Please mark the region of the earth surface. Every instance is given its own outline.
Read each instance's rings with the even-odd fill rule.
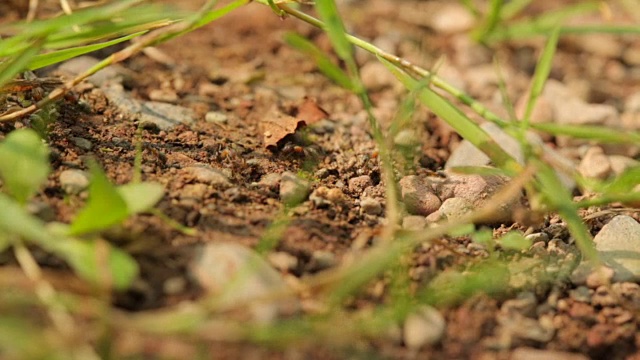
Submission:
[[[96,159],[116,185],[132,182],[138,143],[142,149],[142,179],[162,183],[167,193],[156,207],[173,221],[197,231],[187,234],[154,215],[138,215],[104,236],[133,254],[141,266],[141,279],[132,290],[116,295],[114,305],[123,310],[137,312],[167,308],[202,296],[203,290],[189,270],[202,244],[230,242],[254,248],[272,224],[284,214],[291,215],[268,259],[275,269],[292,283],[353,258],[354,246],[370,246],[384,227],[385,190],[377,150],[360,100],[322,75],[312,59],[288,46],[283,39],[288,31],[307,37],[339,63],[324,32],[293,18],[280,18],[264,5],[252,2],[209,25],[114,66],[103,80],[94,79],[73,89],[78,101],[60,102],[58,119],[50,127],[48,137],[54,171],[37,199],[51,220],[69,222],[86,199],[86,192],[68,194],[61,183],[62,171],[86,169],[88,158]],[[632,281],[603,286],[564,278],[491,296],[480,293],[437,309],[447,327],[436,341],[412,350],[397,336],[380,336],[346,344],[342,341],[271,347],[242,342],[208,342],[213,358],[345,358],[373,356],[381,358],[568,359],[600,358],[639,359],[640,287]],[[341,9],[350,32],[408,60],[432,69],[502,116],[509,117],[500,98],[499,80],[493,60],[497,59],[510,97],[515,104],[525,95],[545,39],[507,41],[488,46],[477,44],[469,36],[468,18],[452,11],[442,18],[431,16],[446,7],[446,2],[363,0],[341,2]],[[622,110],[631,95],[640,91],[640,42],[636,36],[563,36],[549,77],[563,83],[588,104],[606,104]],[[396,136],[395,144],[406,151],[396,157],[397,176],[438,176],[462,139],[451,128],[422,106],[416,106],[404,133],[417,141],[408,145]],[[460,267],[487,256],[487,251],[467,237],[448,237],[415,250],[408,261],[412,291],[416,291],[445,269]],[[561,220],[552,213],[538,219],[526,218],[491,225],[495,236],[514,229],[546,236],[540,245],[505,257],[516,260],[534,254],[560,264],[576,248]],[[390,126],[407,93],[372,55],[358,50],[357,59],[377,117],[385,130]],[[322,120],[266,147],[264,130],[283,117],[300,113],[308,101],[327,113]],[[181,111],[170,124],[146,121],[127,109],[126,99],[175,105]],[[149,358],[184,357],[194,353],[188,341],[139,338]],[[615,215],[639,216],[636,210],[617,205],[583,210],[582,214],[594,236]],[[296,174],[308,181],[310,194],[292,209],[286,206],[281,182]],[[385,302],[385,282],[381,278],[348,304],[350,310],[370,308]],[[587,145],[546,136],[543,141],[577,163],[584,157]],[[1,23],[25,17],[25,8],[15,3],[0,4]],[[87,66],[79,61],[45,70],[41,75],[68,76]],[[534,1],[525,14],[533,16],[561,5]],[[29,125],[27,121],[0,124],[0,136]],[[405,226],[424,226],[417,216],[405,213]],[[56,11],[57,2],[43,2],[41,12]],[[613,18],[628,21],[628,14],[612,13]],[[188,1],[180,6],[196,8],[200,2]],[[631,148],[618,152],[637,157]],[[100,59],[109,51],[90,55]],[[626,50],[637,49],[635,58]]]

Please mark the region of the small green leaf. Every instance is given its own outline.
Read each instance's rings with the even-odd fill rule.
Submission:
[[[22,129],[11,132],[0,145],[0,174],[7,190],[19,203],[24,204],[36,193],[38,189],[46,179],[50,171],[48,157],[49,151],[35,131],[28,129]]]
[[[138,274],[137,262],[126,253],[103,242],[98,246],[96,240],[86,241],[80,240],[67,236],[68,230],[66,225],[46,227],[42,221],[29,213],[19,204],[5,195],[0,193],[0,236],[17,237],[37,245],[45,250],[62,258],[84,279],[99,285],[108,280],[111,285],[118,289],[125,289]]]
[[[70,230],[70,235],[77,235],[102,230],[119,223],[126,219],[129,215],[127,204],[115,187],[109,181],[105,174],[96,163],[90,164],[91,178],[91,182],[89,188],[89,198],[86,205],[75,218],[71,225]]]
[[[164,195],[164,188],[160,183],[145,182],[143,183],[131,183],[118,187],[117,191],[126,204],[129,216],[138,213],[150,210]]]

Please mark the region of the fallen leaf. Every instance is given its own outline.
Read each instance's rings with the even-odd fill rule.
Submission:
[[[284,138],[295,133],[299,129],[307,125],[315,123],[329,116],[327,112],[317,105],[316,101],[310,98],[305,97],[303,102],[287,113],[283,112],[276,105],[270,110],[267,117],[263,118],[260,125],[263,136],[263,141],[266,148],[275,149],[282,145],[281,142]]]

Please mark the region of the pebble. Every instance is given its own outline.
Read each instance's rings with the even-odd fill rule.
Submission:
[[[459,3],[451,2],[446,2],[441,6],[435,10],[430,17],[430,26],[437,32],[445,34],[461,33],[469,30],[475,25],[475,18],[466,8]]]
[[[534,244],[539,242],[546,243],[549,241],[549,237],[546,233],[540,232],[538,233],[533,233],[525,236],[525,239],[531,243]]]
[[[473,210],[473,205],[467,200],[463,198],[454,197],[445,200],[440,207],[439,210],[440,213],[450,220],[454,219],[458,219],[462,217]]]
[[[424,216],[412,215],[408,215],[410,216],[405,216],[402,221],[402,228],[408,230],[415,231],[419,231],[425,229],[427,224],[427,221]]]
[[[275,173],[268,173],[264,175],[263,175],[258,184],[273,190],[278,189],[282,176],[281,174]]]
[[[71,140],[75,145],[81,149],[88,151],[92,150],[93,145],[90,141],[84,138],[80,137],[72,137]]]
[[[476,209],[485,205],[507,182],[506,178],[499,176],[484,176],[473,174],[460,174],[450,173],[448,177],[448,182],[454,185],[453,193],[454,197],[465,199]],[[494,212],[482,221],[484,223],[498,223],[509,222],[512,220],[512,216],[514,209],[520,202],[520,198],[515,198],[506,203],[500,204]]]
[[[150,100],[168,103],[175,103],[180,99],[175,91],[166,89],[152,89],[148,95]]]
[[[231,184],[228,177],[220,170],[214,169],[205,164],[199,165],[186,167],[181,170],[185,175],[193,178],[198,182],[210,185],[219,186],[226,186]]]
[[[310,186],[309,182],[297,176],[291,172],[284,172],[281,179],[279,191],[279,194],[282,201],[289,204],[296,204],[305,200],[309,194],[310,190]]]
[[[360,76],[361,76],[363,85],[370,91],[377,91],[393,85],[397,81],[395,77],[383,64],[376,60],[367,62],[363,65],[360,71]]]
[[[420,140],[415,130],[413,129],[404,129],[399,131],[394,138],[394,144],[403,147],[414,147],[420,145]]]
[[[356,194],[360,194],[366,188],[373,185],[372,179],[367,175],[362,175],[360,176],[354,177],[348,180],[348,188],[351,193]]]
[[[280,251],[276,252],[272,252],[267,255],[267,259],[271,264],[273,266],[277,269],[281,271],[290,271],[294,269],[298,266],[298,259],[294,256],[286,252]]]
[[[598,233],[594,238],[595,245],[601,259],[614,270],[613,282],[636,281],[640,280],[640,224],[631,217],[626,215],[618,215],[610,220]]]
[[[311,258],[310,262],[308,266],[310,271],[318,271],[326,269],[333,267],[337,264],[337,260],[335,254],[329,251],[320,250],[316,250],[311,254]]]
[[[195,184],[187,184],[181,189],[180,194],[180,199],[185,199],[197,201],[201,201],[205,197],[207,190],[208,186],[201,183]]]
[[[620,155],[610,155],[608,158],[611,168],[615,175],[620,175],[630,168],[639,166],[640,162],[632,158],[626,156]]]
[[[440,199],[435,195],[431,186],[427,180],[414,175],[410,175],[402,178],[399,182],[402,199],[409,213],[415,215],[421,215],[426,216],[438,210],[442,203]]]
[[[585,282],[587,287],[593,289],[597,288],[601,286],[609,285],[614,275],[614,270],[609,267],[605,266],[601,266],[590,273],[587,277]]]
[[[317,207],[327,207],[333,205],[340,205],[347,202],[348,198],[340,189],[336,188],[329,188],[324,186],[320,186],[312,192],[309,198]]]
[[[565,85],[558,81],[549,78],[545,85],[542,95],[550,104],[553,110],[554,116],[554,121],[561,124],[582,125],[617,125],[619,116],[617,111],[614,106],[603,104],[590,104],[584,101],[571,92]]]
[[[538,349],[527,347],[521,347],[514,350],[510,358],[512,360],[538,360],[542,359],[547,360],[589,360],[589,358],[584,355],[577,353],[573,353],[554,350],[546,350]]]
[[[445,169],[449,169],[454,167],[471,166],[481,166],[488,165],[490,161],[489,157],[468,141],[464,140],[460,144],[451,154],[445,165]],[[485,123],[480,126],[489,136],[505,151],[513,157],[520,163],[524,163],[524,156],[520,145],[517,140],[509,135],[496,125],[492,123]]]
[[[369,197],[363,197],[360,201],[360,209],[361,213],[372,215],[378,215],[382,214],[383,210],[381,203],[377,200],[373,198]]]
[[[161,102],[149,101],[142,103],[142,107],[140,117],[140,121],[144,127],[151,124],[162,130],[170,130],[179,124],[192,125],[195,123],[195,113],[191,109],[175,105]]]
[[[88,188],[90,182],[89,179],[89,175],[85,171],[74,169],[68,169],[70,170],[65,170],[60,173],[59,178],[60,184],[65,193],[72,195],[77,194]]]
[[[585,154],[577,169],[581,175],[587,178],[599,179],[602,180],[607,178],[612,173],[612,167],[608,157],[604,153],[603,149],[597,146],[593,146],[588,149]]]
[[[446,328],[446,321],[439,311],[432,307],[426,305],[421,307],[406,318],[403,328],[403,338],[406,347],[415,351],[426,345],[430,345],[438,343],[444,335]]]
[[[191,262],[189,269],[201,286],[216,299],[216,304],[221,308],[233,308],[241,304],[241,310],[248,309],[253,320],[262,323],[267,323],[271,322],[281,315],[292,313],[298,309],[299,303],[293,296],[268,300],[269,295],[279,294],[288,291],[289,287],[279,273],[264,260],[261,256],[251,249],[235,243],[208,243],[198,252],[198,256]],[[266,298],[262,301],[251,301],[263,298]]]
[[[205,114],[205,121],[211,123],[216,123],[223,124],[227,123],[228,119],[228,115],[223,112],[214,111],[210,111]]]

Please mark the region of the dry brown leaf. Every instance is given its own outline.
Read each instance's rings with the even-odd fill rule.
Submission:
[[[309,124],[313,124],[323,119],[328,117],[328,113],[316,104],[314,99],[305,98],[302,104],[292,109],[289,114],[285,113],[275,106],[269,111],[267,117],[263,118],[260,125],[263,136],[263,140],[265,147],[273,149],[278,148],[280,141],[289,135],[293,134],[299,129]]]

